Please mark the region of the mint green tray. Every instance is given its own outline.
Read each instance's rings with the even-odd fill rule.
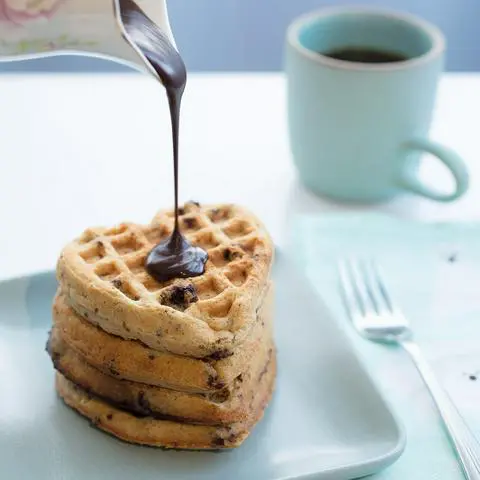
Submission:
[[[53,370],[44,348],[51,321],[50,307],[56,286],[53,272],[0,282],[0,478],[6,480],[58,480],[189,479],[346,479],[366,475],[380,470],[396,460],[403,451],[405,440],[402,430],[354,353],[348,340],[313,292],[305,278],[296,271],[285,256],[279,255],[274,271],[276,286],[276,333],[279,356],[279,372],[276,393],[264,419],[241,448],[233,451],[214,453],[167,451],[126,444],[90,427],[88,422],[69,409],[56,397],[53,386]]]

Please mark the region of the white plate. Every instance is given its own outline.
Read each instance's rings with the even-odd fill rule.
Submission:
[[[352,349],[349,341],[317,297],[304,277],[297,272],[285,256],[279,254],[274,271],[276,286],[276,332],[279,360],[279,372],[276,392],[265,417],[242,447],[232,451],[216,453],[204,452],[166,451],[126,444],[90,427],[87,421],[69,409],[56,397],[53,386],[53,369],[44,348],[51,321],[50,308],[56,285],[53,272],[0,282],[0,479],[11,480],[150,479],[304,479],[348,479],[376,472],[395,461],[403,451],[405,440],[403,432]]]

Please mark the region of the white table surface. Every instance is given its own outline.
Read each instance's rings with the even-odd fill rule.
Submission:
[[[164,93],[154,81],[140,75],[7,75],[0,78],[0,278],[53,268],[61,246],[89,225],[112,224],[122,220],[147,222],[158,208],[172,205],[173,200],[171,148],[169,117]],[[181,133],[181,200],[194,199],[203,202],[239,202],[253,209],[265,222],[279,245],[288,243],[290,219],[298,212],[317,212],[350,208],[364,208],[390,212],[403,217],[430,220],[472,220],[480,217],[480,165],[477,158],[480,153],[480,74],[447,74],[441,81],[432,137],[456,149],[465,159],[471,171],[471,189],[463,199],[452,204],[441,204],[419,198],[408,197],[374,207],[345,207],[315,197],[300,186],[291,163],[286,125],[284,78],[279,74],[190,75],[184,104]],[[422,173],[432,181],[448,188],[451,179],[436,162],[426,159]]]

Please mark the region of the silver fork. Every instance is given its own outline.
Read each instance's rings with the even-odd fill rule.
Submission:
[[[413,333],[407,320],[390,296],[380,273],[379,269],[373,261],[361,261],[345,260],[340,262],[339,272],[342,291],[346,305],[353,323],[357,331],[369,340],[382,343],[399,345],[408,353],[428,388],[454,447],[466,478],[470,480],[480,480],[480,445],[445,391],[440,385],[418,346],[413,339]]]

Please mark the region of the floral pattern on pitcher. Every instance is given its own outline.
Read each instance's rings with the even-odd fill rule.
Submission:
[[[124,39],[117,24],[113,0],[0,0],[0,62],[21,61],[54,53],[64,54],[69,53],[97,56],[120,62],[144,71],[145,67],[143,61]],[[156,23],[162,23],[165,17],[164,0],[136,0],[148,11]]]
[[[0,22],[8,22],[13,24],[22,25],[30,21],[52,18],[51,17],[65,0],[0,0]]]
[[[0,24],[7,24],[9,34],[3,32],[0,36],[0,54],[7,56],[41,54],[61,50],[92,50],[98,45],[98,41],[89,40],[60,31],[50,37],[41,34],[49,32],[51,26],[44,26],[58,13],[65,16],[65,12],[59,12],[61,6],[67,6],[68,0],[0,0]],[[38,29],[40,26],[44,31]]]
[[[5,55],[26,55],[34,53],[44,53],[59,50],[81,50],[86,49],[90,50],[99,43],[95,41],[82,41],[72,38],[65,34],[53,39],[40,39],[22,40],[14,42],[8,42],[0,40],[0,51]]]

